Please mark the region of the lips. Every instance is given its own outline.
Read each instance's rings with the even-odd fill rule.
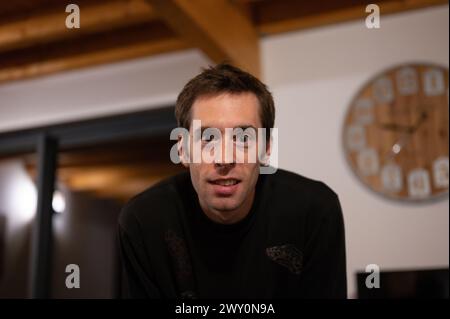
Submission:
[[[219,196],[230,196],[234,194],[238,189],[239,185],[241,181],[237,179],[233,178],[224,178],[220,179],[217,179],[209,181],[209,183],[212,187],[215,194]]]
[[[219,179],[211,182],[212,183],[217,185],[226,186],[231,186],[236,184],[240,182],[236,179]]]

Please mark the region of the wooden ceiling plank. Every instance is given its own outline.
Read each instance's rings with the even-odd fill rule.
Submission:
[[[153,41],[133,44],[127,46],[114,48],[58,58],[40,61],[34,61],[24,65],[14,66],[0,69],[0,82],[12,81],[22,79],[51,74],[62,71],[66,71],[78,68],[97,65],[131,59],[146,56],[181,50],[188,48],[184,42],[177,38],[168,38]]]
[[[0,52],[27,47],[37,44],[46,43],[60,39],[83,35],[122,27],[155,19],[154,9],[144,0],[131,0],[129,1],[105,3],[84,7],[80,7],[80,18],[81,24],[79,29],[67,29],[65,23],[66,18],[68,14],[64,11],[56,13],[36,16],[6,24],[0,26]]]
[[[256,27],[259,33],[265,35],[270,35],[287,32],[322,26],[349,21],[359,19],[363,22],[368,13],[365,12],[366,5],[357,5],[345,8],[327,11],[311,15],[300,15],[283,19],[278,19],[270,20],[271,11],[274,7],[268,6],[264,7],[264,2],[259,3],[256,1],[255,6],[256,10],[264,10],[258,14],[266,17],[259,22],[257,13],[255,19],[258,22]],[[412,10],[420,9],[437,5],[448,4],[448,1],[442,0],[404,0],[402,1],[384,1],[379,3],[381,16],[396,13]],[[292,16],[292,11],[285,14]]]

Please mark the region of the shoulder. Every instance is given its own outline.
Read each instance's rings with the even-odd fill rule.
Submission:
[[[188,173],[182,173],[177,175],[169,177],[146,189],[129,200],[123,207],[119,217],[119,225],[126,230],[135,224],[144,225],[157,225],[174,218],[176,213],[181,207],[181,191],[185,186],[189,186],[190,180]]]
[[[277,202],[280,207],[284,207],[286,211],[295,212],[295,214],[301,214],[314,215],[314,217],[325,217],[322,215],[328,215],[338,212],[340,215],[340,206],[338,196],[328,185],[321,181],[316,180],[279,168],[275,174],[267,175],[266,180],[270,196],[273,202]]]
[[[334,198],[338,195],[326,184],[324,182],[312,179],[309,178],[296,173],[281,169],[278,169],[276,173],[267,176],[268,182],[272,188],[278,189],[284,192],[292,192],[291,195],[298,195],[302,198],[307,197],[314,200]]]

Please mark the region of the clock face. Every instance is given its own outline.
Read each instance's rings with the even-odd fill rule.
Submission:
[[[409,200],[424,200],[448,193],[449,181],[449,138],[448,69],[439,66],[424,64],[410,64],[396,67],[379,74],[362,87],[351,103],[345,119],[343,131],[343,140],[346,157],[352,169],[361,180],[373,190],[394,199]]]

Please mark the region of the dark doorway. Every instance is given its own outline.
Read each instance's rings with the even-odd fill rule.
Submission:
[[[149,111],[127,114],[0,134],[0,185],[0,198],[11,193],[10,185],[15,179],[14,175],[1,174],[3,165],[11,165],[21,177],[28,176],[36,188],[35,200],[39,198],[48,204],[42,206],[40,215],[33,211],[27,224],[20,228],[8,229],[8,219],[14,220],[14,212],[0,206],[0,215],[4,221],[0,236],[2,246],[0,260],[2,264],[0,276],[0,297],[81,298],[114,298],[120,294],[121,284],[120,270],[116,244],[117,219],[123,204],[133,196],[166,177],[181,171],[181,167],[170,162],[170,150],[175,142],[169,139],[170,133],[175,126],[173,106]],[[44,170],[42,163],[43,155],[41,146],[41,157],[35,155],[42,137],[55,141],[55,165],[48,165]],[[67,288],[66,281],[69,274],[66,267],[73,264],[80,268],[80,288]],[[13,274],[13,265],[17,263],[30,265]],[[40,222],[41,236],[36,236],[36,227]],[[12,293],[11,286],[19,284],[21,288]],[[11,173],[14,169],[5,166],[4,171]],[[55,176],[53,185],[49,186],[52,181],[50,174]],[[37,208],[30,204],[29,211]],[[50,220],[45,220],[46,216],[51,216]],[[43,223],[51,228],[42,227]],[[19,245],[17,238],[22,238]],[[46,246],[51,247],[46,253]],[[37,255],[42,258],[32,258]],[[44,162],[48,163],[48,156]]]

